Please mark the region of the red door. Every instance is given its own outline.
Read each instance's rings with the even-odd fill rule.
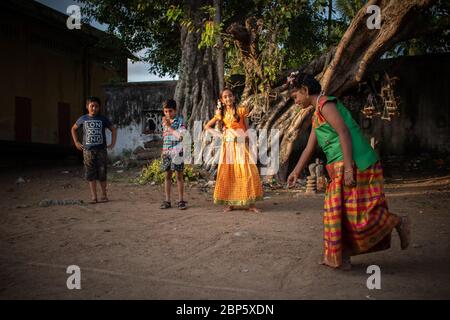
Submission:
[[[68,103],[60,102],[58,104],[58,130],[59,144],[66,145],[70,145],[70,106]]]
[[[15,140],[25,142],[31,142],[31,99],[24,97],[16,97],[15,100]]]

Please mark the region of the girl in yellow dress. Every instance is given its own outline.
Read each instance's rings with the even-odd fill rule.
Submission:
[[[248,127],[248,110],[244,107],[237,107],[235,103],[235,97],[233,93],[230,89],[226,88],[220,93],[220,100],[224,107],[206,124],[205,129],[217,137],[217,132],[213,128],[217,121],[221,121],[223,125],[222,145],[220,153],[220,157],[214,193],[214,203],[226,205],[224,212],[228,212],[234,209],[235,206],[249,206],[248,210],[260,214],[260,210],[256,208],[255,203],[258,200],[262,200],[263,192],[256,161],[249,152],[247,132]]]

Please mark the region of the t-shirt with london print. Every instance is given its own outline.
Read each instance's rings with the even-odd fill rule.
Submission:
[[[102,149],[106,148],[106,139],[105,128],[110,128],[112,124],[111,124],[110,120],[103,116],[99,115],[92,117],[86,114],[79,118],[76,122],[77,126],[83,128],[83,145],[84,149],[88,150],[97,149]]]

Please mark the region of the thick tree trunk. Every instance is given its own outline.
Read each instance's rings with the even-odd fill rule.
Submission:
[[[219,73],[223,73],[223,65],[218,64],[217,54],[213,54],[215,49],[211,48],[198,49],[198,45],[201,39],[200,33],[194,31],[189,32],[184,26],[181,31],[181,45],[182,53],[179,79],[175,91],[174,98],[179,107],[179,111],[187,121],[187,127],[192,128],[196,120],[200,120],[205,121],[213,116],[217,98],[221,84],[219,78]],[[211,1],[201,0],[189,0],[189,8],[190,16],[196,26],[201,26],[202,20],[200,7],[207,4],[212,4]]]
[[[351,88],[361,81],[369,65],[375,61],[385,52],[393,47],[397,43],[408,39],[414,36],[417,31],[421,27],[419,23],[424,10],[428,8],[433,2],[432,0],[410,0],[406,1],[390,0],[371,0],[358,12],[345,33],[338,46],[335,54],[332,60],[321,79],[321,83],[325,93],[330,94],[338,95]],[[367,23],[370,16],[367,12],[367,8],[372,5],[377,5],[381,11],[381,29],[369,29]]]
[[[175,99],[183,116],[187,121],[187,126],[191,128],[196,120],[204,120],[208,119],[212,116],[215,104],[217,98],[218,86],[217,68],[213,56],[211,48],[198,50],[198,44],[201,36],[195,32],[187,32],[184,28],[182,31],[182,48],[183,52],[181,60],[181,70],[180,75],[175,92]]]
[[[216,58],[217,64],[217,72],[219,92],[225,87],[224,74],[224,53],[223,42],[220,36],[218,36],[217,39],[217,46],[215,49]],[[218,26],[221,22],[221,9],[222,1],[220,0],[214,0],[215,16],[214,23]]]
[[[231,24],[227,29],[227,33],[233,37],[234,41],[238,47],[243,61],[245,76],[245,84],[242,96],[242,100],[257,92],[258,79],[262,79],[263,75],[262,67],[257,60],[260,53],[258,49],[258,39],[262,29],[262,21],[258,20],[254,17],[250,17],[245,22],[245,27],[238,23]]]
[[[389,0],[371,0],[359,11],[353,20],[338,46],[314,61],[308,66],[301,68],[301,70],[315,75],[319,79],[326,94],[340,95],[362,80],[368,67],[384,53],[398,43],[409,39],[420,33],[421,15],[433,2],[432,0],[411,0],[407,1]],[[286,87],[281,87],[273,90],[278,93],[270,104],[268,111],[263,113],[263,117],[256,123],[257,128],[274,129],[281,129],[280,142],[280,169],[278,177],[283,180],[287,178],[289,161],[292,156],[298,161],[299,154],[292,155],[294,144],[310,125],[310,121],[313,111],[312,106],[301,110],[288,99]],[[368,29],[366,20],[371,16],[366,12],[369,5],[377,5],[381,10],[381,29]],[[242,26],[234,26],[232,34],[237,40],[237,44],[243,44],[242,49],[244,53],[249,52],[249,39]],[[259,108],[258,104],[253,102],[258,100],[248,96],[247,102],[250,108]],[[247,34],[251,34],[251,30],[247,30]]]

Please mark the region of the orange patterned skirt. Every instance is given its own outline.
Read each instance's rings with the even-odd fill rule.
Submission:
[[[253,204],[258,200],[262,200],[263,196],[263,191],[258,170],[254,156],[249,153],[247,143],[243,142],[239,142],[234,139],[228,139],[223,142],[220,153],[220,157],[214,193],[214,204],[242,206]]]
[[[398,223],[400,218],[396,215],[389,212],[383,189],[383,176],[381,164],[377,162],[365,170],[361,171],[356,168],[356,187],[348,187],[344,186],[344,165],[343,160],[330,164],[326,167],[332,181],[328,186],[325,197],[324,214],[323,218],[324,228],[324,262],[331,267],[339,267],[342,263],[342,251],[347,250],[350,255],[354,255],[388,249],[391,241],[391,232]]]

